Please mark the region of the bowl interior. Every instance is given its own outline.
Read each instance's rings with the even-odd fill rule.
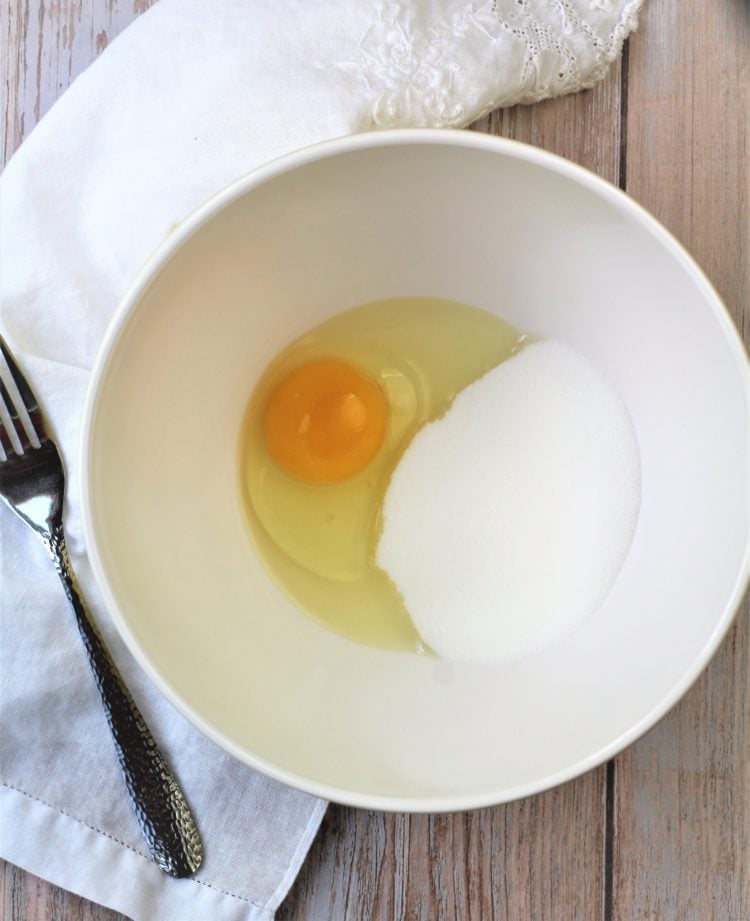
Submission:
[[[715,295],[683,252],[636,206],[580,169],[526,147],[465,134],[406,133],[339,142],[305,153],[244,180],[199,212],[147,266],[120,310],[95,376],[87,417],[86,516],[95,565],[129,645],[159,684],[194,721],[230,751],[283,780],[348,803],[411,809],[457,808],[507,800],[568,778],[608,756],[657,719],[697,674],[728,624],[740,590],[747,540],[747,377],[741,350]],[[635,542],[615,586],[602,608],[578,631],[537,655],[501,667],[457,667],[427,658],[361,647],[319,627],[288,601],[259,564],[243,520],[237,484],[238,435],[247,400],[263,368],[290,340],[336,312],[374,299],[413,294],[455,299],[481,307],[543,337],[560,337],[586,354],[607,374],[629,406],[639,439],[644,486]]]

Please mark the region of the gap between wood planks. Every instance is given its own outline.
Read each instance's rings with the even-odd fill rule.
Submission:
[[[615,804],[616,788],[616,758],[608,760],[606,765],[604,833],[603,882],[603,921],[614,921],[614,844],[616,808]],[[627,132],[628,108],[629,38],[623,44],[620,64],[619,139],[618,186],[622,191],[626,191],[627,183]]]

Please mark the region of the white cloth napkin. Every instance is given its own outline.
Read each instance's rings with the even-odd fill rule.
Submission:
[[[222,186],[271,158],[322,139],[385,126],[461,126],[498,106],[532,101],[591,85],[603,75],[635,23],[640,0],[415,0],[411,2],[230,0],[162,0],[124,32],[66,92],[12,159],[1,180],[2,329],[41,399],[65,458],[69,485],[65,516],[70,554],[91,609],[142,711],[171,762],[198,819],[205,846],[205,862],[194,880],[176,881],[162,875],[148,859],[123,784],[107,728],[71,614],[40,542],[7,510],[0,511],[2,596],[0,854],[34,873],[140,921],[245,921],[271,917],[293,881],[323,815],[325,803],[272,782],[231,758],[200,735],[155,691],[115,634],[91,577],[78,517],[78,428],[88,374],[108,320],[134,273],[175,223]]]

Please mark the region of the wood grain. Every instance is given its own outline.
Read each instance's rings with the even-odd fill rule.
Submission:
[[[56,99],[73,80],[109,43],[125,26],[151,6],[154,0],[8,0],[0,4],[0,33],[4,50],[2,113],[2,154],[4,163]]]
[[[392,921],[441,921],[445,919],[515,921],[744,921],[750,917],[750,896],[747,866],[750,856],[750,762],[746,721],[750,705],[747,670],[749,629],[746,611],[701,679],[675,711],[614,763],[546,794],[494,809],[444,816],[391,815],[331,807],[300,875],[278,915],[284,921]],[[747,234],[748,222],[746,141],[747,75],[747,3],[731,0],[705,5],[697,0],[648,0],[640,31],[631,41],[628,55],[595,90],[534,106],[493,113],[474,128],[518,139],[558,152],[616,182],[620,181],[686,243],[718,287],[742,327],[748,328]],[[1,152],[4,162],[67,85],[152,0],[13,0],[0,4],[0,34],[5,45]],[[5,921],[125,921],[122,915],[100,908],[6,864],[0,876],[0,910]]]
[[[747,675],[750,655],[750,620],[746,603],[725,643],[690,693],[654,730],[616,759],[613,919],[625,921],[747,921],[750,917],[750,689]],[[631,40],[627,112],[627,157],[625,169],[627,191],[654,213],[690,250],[719,291],[748,343],[750,301],[748,237],[750,230],[747,145],[748,67],[750,60],[750,6],[737,0],[708,4],[693,0],[647,4],[640,33]],[[650,34],[670,37],[658,46],[648,40]]]
[[[601,920],[604,864],[604,771],[600,769],[548,793],[503,807],[449,815],[416,816],[383,814],[331,807],[302,872],[278,914],[279,921],[317,921],[321,919],[431,921],[476,921],[530,919],[537,921],[596,921]]]
[[[90,902],[17,869],[9,864],[3,863],[3,871],[0,875],[0,917],[5,921],[129,921],[125,916]]]

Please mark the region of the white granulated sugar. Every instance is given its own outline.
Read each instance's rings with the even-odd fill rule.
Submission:
[[[621,398],[589,360],[558,340],[533,343],[461,392],[443,418],[427,425],[417,434],[396,468],[384,500],[382,533],[375,560],[394,582],[422,639],[443,659],[460,662],[510,661],[544,647],[583,622],[600,606],[618,576],[632,539],[640,501],[639,452],[631,419]]]

